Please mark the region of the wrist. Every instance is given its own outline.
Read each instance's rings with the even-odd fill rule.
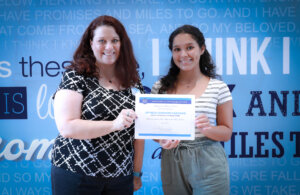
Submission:
[[[112,121],[111,122],[111,129],[110,127],[111,131],[111,132],[118,131],[120,129],[120,125],[118,120],[116,119]]]
[[[134,170],[133,175],[135,177],[141,178],[143,174],[142,172],[135,172]]]

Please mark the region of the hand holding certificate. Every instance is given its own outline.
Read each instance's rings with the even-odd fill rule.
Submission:
[[[146,94],[136,94],[136,108],[135,110],[138,117],[135,122],[135,139],[165,139],[188,140],[194,140],[195,134],[195,100],[194,95],[184,95]]]

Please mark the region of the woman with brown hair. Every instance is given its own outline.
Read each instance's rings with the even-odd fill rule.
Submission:
[[[141,187],[141,172],[144,148],[144,140],[134,140],[134,122],[136,115],[134,111],[135,101],[134,93],[138,92],[143,93],[143,89],[138,74],[138,65],[133,53],[132,45],[124,27],[118,20],[110,16],[100,16],[93,20],[85,31],[78,47],[74,54],[72,64],[67,68],[57,91],[54,95],[54,108],[55,120],[59,133],[55,141],[52,152],[52,165],[51,172],[52,194],[132,194]]]
[[[215,67],[209,53],[206,49],[204,36],[198,28],[190,25],[183,25],[172,32],[169,38],[169,48],[172,53],[171,63],[168,74],[155,83],[152,89],[151,93],[158,94],[189,94],[195,96],[195,140],[184,141],[174,140],[156,140],[162,146],[161,173],[164,195],[228,195],[230,190],[229,169],[225,152],[219,141],[227,141],[231,138],[233,125],[232,97],[228,87],[224,82],[216,78]]]

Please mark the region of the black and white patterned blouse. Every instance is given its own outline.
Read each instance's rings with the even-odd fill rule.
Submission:
[[[56,138],[52,151],[52,155],[51,160],[53,165],[74,172],[91,176],[93,176],[109,178],[121,176],[126,176],[132,174],[133,168],[133,160],[134,124],[132,126],[124,130],[113,132],[104,136],[92,139],[87,139],[81,140],[77,139],[65,138],[60,135]],[[122,109],[134,109],[135,103],[135,97],[133,93],[137,91],[143,92],[143,88],[140,84],[136,86],[136,88],[117,91],[107,89],[99,85],[98,79],[93,77],[86,77],[78,74],[73,70],[67,70],[64,74],[58,89],[67,89],[75,91],[83,95],[82,110],[81,118],[85,120],[92,120],[96,121],[105,120],[114,120],[118,116]]]

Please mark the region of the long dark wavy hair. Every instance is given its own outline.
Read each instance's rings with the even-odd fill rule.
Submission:
[[[179,27],[172,32],[169,38],[169,48],[172,52],[174,38],[179,34],[190,34],[193,39],[198,43],[199,47],[205,46],[205,50],[203,54],[201,55],[199,63],[200,71],[205,75],[212,78],[215,78],[219,75],[216,75],[215,66],[210,54],[209,53],[206,49],[205,42],[205,40],[202,32],[197,28],[191,25],[184,25],[180,27]],[[180,69],[178,68],[174,62],[173,57],[171,57],[170,68],[167,75],[161,78],[160,83],[161,81],[161,88],[159,89],[159,93],[163,93],[169,90],[170,90],[174,89]]]
[[[66,67],[68,69],[74,69],[80,74],[90,77],[98,77],[99,73],[95,64],[96,63],[96,59],[91,48],[90,42],[93,38],[95,29],[100,26],[112,26],[120,38],[121,44],[120,50],[120,54],[116,62],[116,76],[121,83],[123,87],[127,88],[133,86],[140,81],[138,73],[138,64],[133,52],[132,44],[130,40],[124,27],[120,21],[113,17],[104,15],[96,18],[91,22],[85,31],[81,39],[80,43],[73,56],[73,60],[70,66]]]

